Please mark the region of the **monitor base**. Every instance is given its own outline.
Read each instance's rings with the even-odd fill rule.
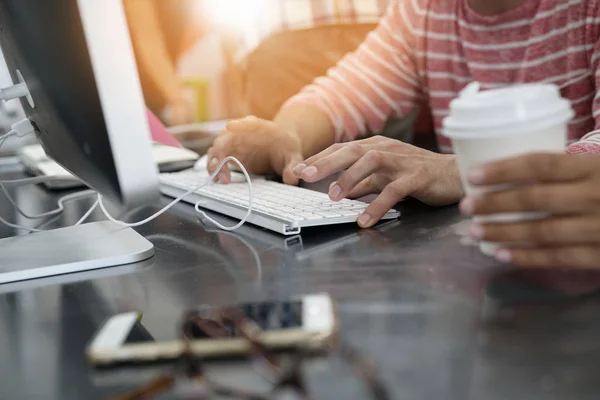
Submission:
[[[0,284],[66,274],[134,263],[148,259],[154,255],[154,245],[131,228],[126,228],[109,221],[101,221],[9,238],[0,240]]]

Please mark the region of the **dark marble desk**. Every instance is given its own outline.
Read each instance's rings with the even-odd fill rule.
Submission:
[[[89,367],[84,357],[84,347],[104,320],[115,313],[133,310],[144,312],[143,325],[158,338],[172,336],[181,310],[201,304],[226,304],[236,301],[275,299],[303,293],[328,292],[339,302],[343,338],[373,359],[395,399],[600,399],[600,300],[595,296],[576,296],[572,293],[589,292],[600,277],[538,271],[511,273],[478,253],[477,248],[465,245],[457,233],[466,226],[455,207],[432,209],[410,202],[402,203],[403,220],[385,224],[365,232],[353,227],[307,230],[301,238],[285,238],[248,226],[235,233],[217,232],[201,224],[190,205],[182,204],[138,230],[156,245],[156,256],[147,263],[0,287],[0,373],[0,399],[42,399],[47,400],[104,399],[136,385],[156,373],[152,370],[99,374]],[[325,399],[364,399],[352,376],[339,362],[315,360],[307,368],[311,384],[323,391]],[[53,207],[59,195],[35,186],[13,191],[19,203],[33,212]],[[94,201],[90,198],[68,203],[66,213],[48,227],[74,223]],[[235,363],[213,365],[219,376],[243,382],[245,369]],[[129,220],[143,219],[157,209],[159,205],[126,215]],[[2,166],[4,178],[21,176],[17,167]],[[2,198],[0,205],[2,216],[13,218],[13,212]],[[15,232],[0,226],[0,236],[10,236]]]

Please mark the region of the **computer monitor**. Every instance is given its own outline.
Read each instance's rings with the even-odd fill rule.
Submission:
[[[58,0],[50,1],[28,0],[0,0],[0,43],[15,84],[23,77],[31,93],[33,104],[25,99],[21,100],[27,116],[36,127],[37,135],[47,154],[104,196],[124,207],[129,208],[154,202],[158,196],[158,177],[152,155],[150,135],[143,98],[131,42],[121,0]]]
[[[121,0],[0,0],[0,44],[10,73],[15,84],[24,80],[32,96],[21,99],[26,116],[30,119],[47,154],[113,203],[127,209],[155,202],[159,195],[157,169],[152,158],[150,132],[130,36]],[[0,241],[0,283],[85,270],[138,261],[153,255],[153,246],[134,231],[111,223],[99,222]]]

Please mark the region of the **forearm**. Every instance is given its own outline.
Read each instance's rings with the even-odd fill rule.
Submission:
[[[312,155],[335,142],[350,141],[367,134],[376,134],[381,132],[390,116],[401,117],[410,113],[422,99],[421,83],[416,65],[411,60],[412,48],[408,47],[410,36],[404,18],[406,6],[401,4],[411,2],[395,2],[394,6],[389,8],[381,23],[354,52],[348,54],[332,68],[328,70],[327,75],[316,79],[284,105],[282,113],[278,118],[286,121],[290,120],[294,128],[300,131],[304,144],[305,155]],[[385,60],[395,60],[391,65]]]
[[[281,109],[275,117],[274,122],[290,132],[297,135],[301,140],[304,157],[309,157],[327,148],[335,142],[335,129],[329,117],[318,107],[313,105],[300,103],[295,103]]]

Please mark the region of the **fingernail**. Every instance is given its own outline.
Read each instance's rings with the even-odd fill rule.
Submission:
[[[484,177],[484,173],[483,169],[479,168],[477,168],[470,171],[469,171],[468,175],[468,179],[470,183],[477,185],[483,183]]]
[[[340,186],[336,184],[336,185],[333,186],[330,191],[330,196],[332,199],[336,199],[340,197],[342,191]]]
[[[294,174],[299,175],[300,175],[305,168],[306,168],[306,164],[302,163],[294,167],[293,170]]]
[[[209,164],[210,169],[211,168],[215,168],[218,164],[218,162],[217,158],[212,158]]]
[[[369,227],[372,219],[370,215],[366,214],[362,214],[359,218],[358,220],[358,224],[362,227]]]
[[[304,169],[302,173],[304,177],[310,178],[316,175],[318,171],[316,167],[312,166],[305,169]]]
[[[499,250],[496,254],[496,260],[503,263],[510,263],[512,260],[512,255],[510,251],[505,249],[501,249],[503,250]]]
[[[471,225],[470,230],[470,234],[472,238],[477,239],[483,239],[485,235],[485,230],[482,225],[478,224],[479,223],[475,223]]]
[[[460,206],[460,210],[462,214],[469,216],[473,215],[475,207],[475,205],[474,201],[472,197],[466,197],[461,201]]]

